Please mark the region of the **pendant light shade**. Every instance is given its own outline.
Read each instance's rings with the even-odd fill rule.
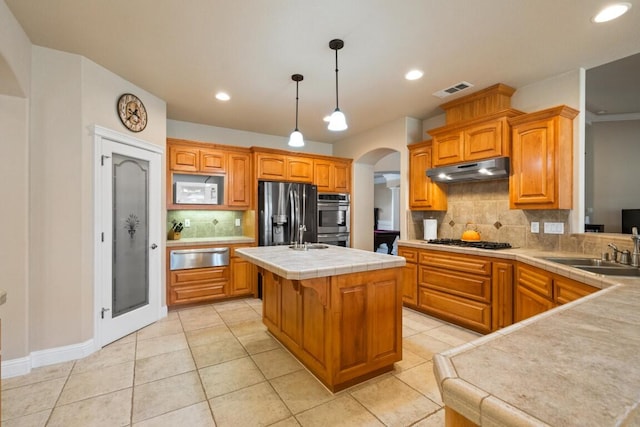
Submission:
[[[342,131],[348,128],[345,115],[339,110],[338,95],[338,51],[345,46],[343,40],[338,39],[334,39],[329,42],[329,48],[335,51],[335,58],[336,65],[335,69],[336,77],[336,107],[333,113],[331,114],[328,129],[332,131]]]
[[[292,147],[304,147],[304,141],[302,133],[298,130],[298,86],[299,82],[303,80],[303,76],[300,74],[295,74],[291,76],[292,80],[296,82],[296,114],[295,129],[291,134],[289,140],[288,145]]]

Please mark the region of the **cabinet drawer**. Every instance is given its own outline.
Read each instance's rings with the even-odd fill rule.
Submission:
[[[551,299],[553,296],[553,280],[550,273],[532,267],[521,265],[519,265],[516,271],[516,282],[519,286],[523,286],[547,298]]]
[[[429,289],[421,286],[419,289],[419,308],[427,313],[479,332],[484,333],[490,332],[491,328],[491,305],[463,298]]]
[[[458,271],[481,275],[490,276],[491,272],[491,261],[479,257],[464,255],[445,254],[441,252],[421,251],[419,255],[419,263],[423,265],[445,269]]]
[[[406,262],[418,263],[418,250],[416,249],[402,247],[398,247],[398,256],[404,257],[406,260]]]
[[[420,266],[419,273],[419,285],[423,286],[463,297],[471,298],[478,301],[489,303],[491,302],[491,281],[490,277],[486,277],[462,273],[436,269]]]
[[[177,286],[205,282],[226,281],[229,277],[229,269],[225,267],[223,268],[205,268],[199,269],[179,270],[171,271],[171,286]]]
[[[223,298],[227,296],[227,282],[217,282],[212,284],[208,284],[187,286],[172,287],[170,291],[170,304],[180,304],[196,302],[214,299],[217,298]]]

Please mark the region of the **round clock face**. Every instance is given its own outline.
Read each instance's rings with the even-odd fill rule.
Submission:
[[[145,107],[139,98],[132,94],[126,93],[119,98],[117,106],[119,117],[125,127],[134,132],[140,132],[147,126],[147,115]]]

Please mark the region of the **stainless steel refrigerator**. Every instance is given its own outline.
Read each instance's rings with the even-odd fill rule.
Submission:
[[[317,242],[317,186],[309,184],[284,182],[272,182],[260,181],[258,185],[259,239],[259,246],[288,245],[294,242]],[[302,240],[299,239],[302,231]]]

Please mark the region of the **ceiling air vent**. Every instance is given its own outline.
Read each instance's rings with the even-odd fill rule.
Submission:
[[[466,81],[462,81],[452,86],[436,92],[433,95],[440,98],[444,98],[459,92],[465,90],[474,86],[474,85]]]

